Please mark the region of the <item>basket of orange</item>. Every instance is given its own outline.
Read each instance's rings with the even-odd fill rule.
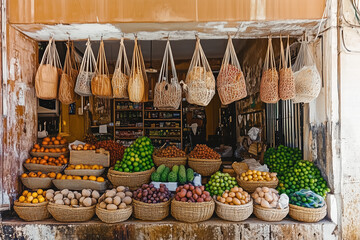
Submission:
[[[39,172],[35,172],[23,173],[20,178],[24,186],[28,188],[33,190],[42,189],[47,189],[51,187],[52,185],[52,180],[56,177],[56,173],[52,172],[48,173],[47,174],[40,171]]]
[[[34,157],[42,157],[46,156],[50,157],[54,157],[56,158],[61,156],[62,155],[66,156],[70,153],[65,145],[52,145],[51,144],[52,148],[49,148],[43,147],[47,145],[40,146],[39,144],[35,144],[31,151],[30,150],[30,155]]]
[[[41,145],[45,148],[62,148],[67,146],[67,143],[66,139],[65,139],[60,136],[56,136],[58,137],[45,137],[42,142]]]
[[[98,177],[102,175],[104,172],[105,168],[101,165],[96,165],[98,164],[93,165],[89,165],[79,164],[76,165],[70,164],[64,171],[66,175],[85,176],[94,176]]]
[[[60,189],[79,190],[86,189],[90,189],[100,191],[104,191],[107,189],[108,183],[103,177],[89,176],[79,176],[69,175],[58,173],[53,181],[52,179],[52,181],[56,188]]]
[[[33,192],[29,192],[28,190],[23,191],[22,195],[19,198],[19,199],[14,202],[14,209],[20,218],[26,221],[38,221],[46,219],[50,217],[50,215],[47,209],[48,202],[46,200],[46,191],[41,190],[43,189],[37,189],[39,190]]]
[[[60,155],[58,158],[46,156],[42,157],[35,157],[29,158],[25,161],[24,166],[27,170],[36,172],[40,171],[44,173],[48,173],[53,172],[57,173],[63,171],[65,167],[68,162],[68,160],[64,155]]]

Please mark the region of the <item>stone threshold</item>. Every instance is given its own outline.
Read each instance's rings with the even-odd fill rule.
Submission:
[[[288,218],[280,222],[265,222],[254,217],[242,222],[231,222],[222,220],[216,217],[204,222],[198,223],[185,223],[177,221],[173,217],[169,217],[164,220],[154,222],[137,220],[132,218],[125,222],[114,224],[107,224],[102,222],[96,218],[88,222],[76,223],[60,223],[51,218],[45,221],[31,222],[25,222],[18,218],[3,219],[0,225],[0,239],[61,239],[137,239],[141,240],[156,239],[225,239],[261,239],[265,240],[270,239],[324,239],[328,240],[337,239],[337,228],[335,224],[328,220],[323,220],[317,223],[303,223],[292,220]]]

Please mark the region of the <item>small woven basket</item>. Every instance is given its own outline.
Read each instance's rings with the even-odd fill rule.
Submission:
[[[25,187],[32,190],[43,189],[47,189],[52,187],[52,182],[53,178],[45,177],[47,178],[33,177],[27,177],[25,178],[21,177],[20,179]]]
[[[256,217],[262,220],[270,222],[278,222],[282,220],[286,217],[289,212],[289,207],[288,207],[284,209],[280,209],[266,208],[262,207],[259,205],[254,205],[254,207],[253,211]]]
[[[132,215],[133,210],[132,206],[128,206],[124,209],[110,210],[100,208],[98,203],[98,205],[96,207],[96,214],[100,220],[106,223],[117,223],[125,221]]]
[[[23,165],[27,170],[37,172],[37,171],[41,171],[43,173],[48,173],[52,172],[59,173],[63,171],[66,166],[66,165],[59,166],[47,165],[40,164],[28,163],[24,163]]]
[[[205,221],[211,218],[214,212],[215,208],[215,204],[213,200],[212,200],[208,202],[201,202],[191,203],[187,202],[177,201],[174,199],[172,200],[171,209],[171,215],[176,219],[180,221],[186,222],[193,223],[204,221]]]
[[[323,207],[319,208],[307,208],[298,206],[291,204],[289,204],[289,213],[290,217],[298,221],[304,222],[313,223],[317,222],[321,220],[326,217],[327,212],[327,208],[326,203]]]
[[[14,204],[14,209],[20,218],[26,221],[38,221],[46,219],[50,217],[50,214],[47,209],[48,202],[44,202],[36,204],[28,203],[20,203],[19,201],[15,201]]]
[[[100,191],[104,191],[107,189],[108,183],[107,181],[101,182],[94,181],[90,180],[81,180],[71,179],[73,180],[65,179],[54,179],[52,181],[56,188],[60,190],[65,189],[73,190],[77,190],[90,189]]]
[[[62,155],[67,156],[69,155],[69,151],[65,151],[67,152],[58,152],[60,153],[56,152],[55,153],[49,152],[30,152],[30,155],[34,157],[43,157],[45,156],[57,158],[61,156]]]
[[[159,221],[165,218],[169,215],[170,201],[170,200],[166,202],[151,204],[153,203],[145,203],[140,201],[134,200],[133,199],[134,217],[142,220],[153,221]]]
[[[243,180],[240,179],[239,174],[236,178],[237,181],[240,187],[241,187],[246,191],[249,193],[251,193],[255,192],[257,187],[261,187],[276,188],[278,184],[278,179],[275,181],[255,181],[251,182]]]
[[[243,221],[250,217],[250,216],[253,212],[253,202],[252,200],[248,203],[244,205],[230,205],[219,202],[220,201],[215,200],[216,206],[215,211],[218,217],[225,220],[230,221],[238,222],[239,221]]]
[[[49,203],[48,206],[48,210],[50,214],[54,217],[54,219],[60,222],[83,222],[91,220],[91,219],[95,214],[95,205],[88,207],[83,207],[75,208],[70,206],[51,203]]]
[[[153,155],[153,159],[154,163],[157,167],[163,164],[167,167],[171,168],[175,165],[186,165],[187,161],[187,157],[177,157],[173,158],[157,157],[154,153]]]
[[[97,177],[102,175],[105,170],[105,168],[101,169],[69,169],[65,169],[64,171],[66,175],[77,176],[95,176]]]
[[[203,176],[210,176],[219,170],[222,162],[221,159],[202,159],[188,158],[188,163],[189,167],[193,169],[196,172],[202,175]]]
[[[110,168],[108,172],[108,178],[113,185],[116,186],[126,186],[130,188],[131,190],[135,190],[140,187],[141,187],[142,184],[146,184],[150,182],[151,175],[155,170],[155,168],[152,168],[146,171],[140,172],[135,172],[131,173],[127,172],[121,172],[113,170],[113,168]]]

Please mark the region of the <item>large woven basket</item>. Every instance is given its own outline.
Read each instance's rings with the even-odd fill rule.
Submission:
[[[289,213],[290,217],[298,221],[312,223],[317,222],[321,220],[326,217],[327,212],[327,208],[326,203],[323,207],[319,208],[307,208],[298,206],[291,204],[289,204]]]
[[[126,221],[132,214],[133,210],[132,206],[128,206],[124,209],[110,210],[100,208],[98,203],[98,205],[96,207],[96,214],[100,220],[106,223],[116,223]]]
[[[266,208],[262,207],[259,205],[254,205],[254,207],[253,211],[256,217],[262,220],[272,222],[278,222],[282,220],[286,217],[289,212],[289,207],[288,207],[284,209],[280,209]]]
[[[40,164],[28,163],[24,163],[23,165],[27,170],[37,172],[37,171],[41,171],[43,173],[48,173],[52,172],[59,173],[63,171],[66,166],[66,165],[59,166],[47,165]]]
[[[68,147],[67,144],[63,144],[65,145],[42,145],[42,147],[47,148],[63,148],[63,147],[67,148]]]
[[[25,187],[32,190],[43,189],[47,189],[52,187],[52,182],[53,178],[45,177],[47,178],[33,177],[27,177],[25,178],[21,177],[20,179]]]
[[[91,220],[91,219],[95,214],[95,208],[96,206],[94,205],[90,207],[83,207],[75,208],[70,206],[51,203],[48,204],[48,209],[49,213],[53,216],[55,220],[62,222],[83,222]]]
[[[77,176],[95,176],[97,177],[101,175],[105,170],[105,168],[101,169],[95,169],[97,170],[91,169],[65,169],[64,171],[66,175]]]
[[[177,157],[173,158],[157,157],[154,153],[153,155],[153,159],[154,163],[157,167],[163,164],[167,167],[171,168],[175,165],[186,165],[187,161],[187,157]]]
[[[172,200],[171,209],[171,215],[176,219],[180,221],[192,223],[199,222],[207,220],[211,218],[214,212],[215,208],[215,204],[213,200],[212,200],[208,202],[201,202],[191,203],[187,202],[177,201],[174,199]]]
[[[240,179],[239,174],[236,178],[237,181],[240,187],[241,187],[246,191],[249,193],[251,193],[255,192],[257,187],[261,187],[276,188],[278,184],[278,179],[275,181],[253,181],[251,182],[243,180]]]
[[[73,180],[63,179],[54,179],[52,181],[56,188],[60,189],[61,191],[62,189],[77,190],[90,189],[100,191],[104,191],[106,190],[108,185],[107,181],[101,182],[94,181],[90,180],[79,180],[71,179]]]
[[[215,211],[218,217],[225,220],[238,222],[239,221],[243,221],[250,217],[250,216],[253,212],[253,202],[252,200],[248,203],[244,205],[231,205],[225,204],[215,200],[216,206]]]
[[[165,218],[169,215],[170,201],[159,203],[145,203],[140,201],[134,200],[133,201],[133,208],[134,217],[142,220],[151,221],[159,221]]]
[[[131,173],[127,172],[121,172],[113,170],[113,168],[110,168],[108,172],[108,178],[113,185],[116,186],[126,186],[130,188],[131,190],[135,190],[140,187],[141,187],[142,184],[146,184],[150,182],[151,175],[155,170],[155,168],[152,168],[146,171],[140,172],[135,172]]]
[[[30,152],[30,155],[34,157],[43,157],[45,156],[57,158],[61,156],[62,155],[67,156],[69,155],[69,151],[65,151],[67,152],[54,153],[48,152]]]
[[[14,204],[14,209],[20,218],[26,221],[38,221],[46,219],[50,217],[50,214],[47,209],[48,202],[44,202],[36,204],[28,203],[20,203],[19,201],[15,201]]]
[[[188,163],[189,167],[193,169],[196,172],[202,175],[203,176],[210,176],[219,170],[222,162],[221,159],[202,159],[188,158]]]

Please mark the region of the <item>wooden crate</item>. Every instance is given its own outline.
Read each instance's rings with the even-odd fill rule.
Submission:
[[[95,164],[104,166],[105,167],[109,167],[110,165],[110,152],[106,151],[102,153],[96,153],[95,150],[83,150],[79,151],[75,150],[71,150],[70,153],[70,164],[75,164],[73,165],[80,164],[95,165]]]

